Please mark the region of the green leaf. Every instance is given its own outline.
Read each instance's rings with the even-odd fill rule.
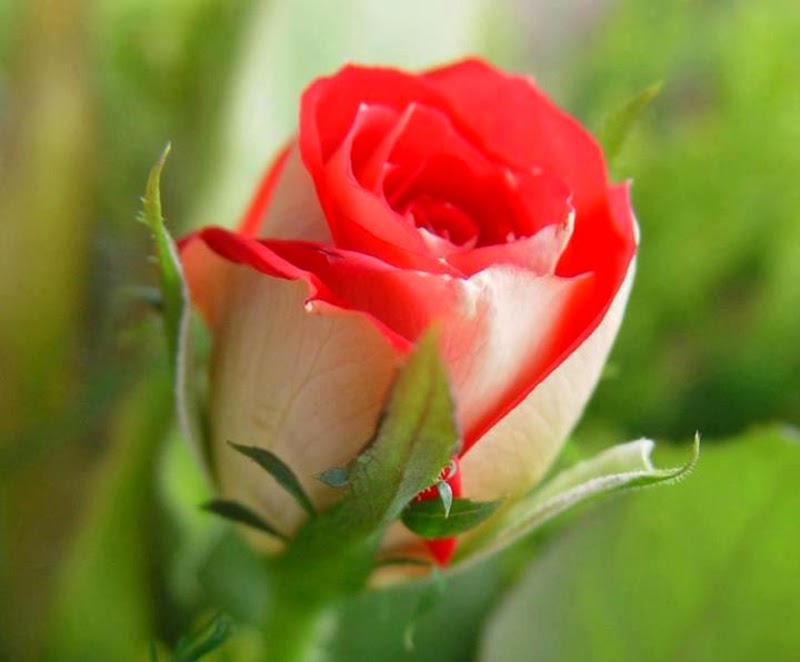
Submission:
[[[316,479],[330,487],[337,488],[342,488],[348,486],[348,476],[346,468],[334,467],[315,475]]]
[[[691,455],[683,465],[666,469],[659,469],[653,466],[651,459],[654,443],[650,440],[644,439],[619,445],[604,451],[594,458],[580,463],[564,471],[526,497],[504,509],[472,538],[467,538],[457,551],[456,561],[473,560],[510,544],[563,512],[580,504],[603,495],[625,490],[670,484],[681,480],[691,473],[699,459],[700,439],[696,434]]]
[[[297,477],[289,466],[273,453],[261,447],[241,445],[229,442],[231,447],[255,462],[274,478],[279,485],[290,494],[301,507],[311,516],[316,516],[316,510]]]
[[[604,504],[547,544],[488,624],[482,648],[482,662],[523,659],[551,662],[590,659],[598,662],[622,660],[790,660],[800,651],[800,629],[790,626],[800,593],[800,556],[797,552],[800,497],[796,479],[800,476],[800,444],[781,430],[761,430],[721,444],[708,444],[693,478],[670,490],[650,490]]]
[[[641,116],[647,107],[659,93],[662,86],[662,82],[657,82],[646,88],[630,99],[621,107],[606,117],[598,132],[598,139],[602,146],[607,162],[612,163],[618,156],[624,143],[635,123]]]
[[[449,513],[441,500],[433,498],[423,501],[413,502],[403,511],[402,520],[407,528],[424,538],[431,539],[446,538],[461,534],[473,528],[484,521],[500,507],[500,501],[488,502],[476,502],[465,499],[453,499]]]
[[[208,502],[202,506],[204,510],[225,518],[231,521],[249,526],[255,529],[269,534],[283,541],[288,541],[287,537],[265,521],[261,517],[245,506],[234,501],[217,499]]]
[[[156,602],[152,581],[152,569],[158,562],[156,552],[158,546],[156,488],[154,483],[159,447],[167,431],[171,407],[169,374],[162,368],[160,372],[146,371],[146,376],[120,404],[106,434],[111,443],[90,482],[74,542],[63,561],[62,574],[56,597],[46,659],[71,660],[133,660],[141,658],[148,639],[152,634],[153,607]]]
[[[174,395],[181,432],[195,453],[201,466],[206,467],[206,456],[197,404],[191,386],[192,352],[190,328],[191,314],[190,296],[176,244],[166,228],[161,206],[160,187],[161,174],[172,146],[168,143],[157,162],[150,171],[146,186],[141,219],[149,228],[153,237],[160,274],[161,304],[164,326],[174,383]]]

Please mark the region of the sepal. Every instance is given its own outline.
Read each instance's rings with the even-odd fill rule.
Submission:
[[[270,535],[282,541],[286,542],[289,538],[266,521],[260,516],[245,506],[235,501],[219,499],[207,502],[203,505],[203,509],[238,524],[242,524],[256,530]]]
[[[268,473],[285,491],[291,495],[299,506],[304,509],[311,518],[317,515],[316,509],[311,500],[303,488],[299,480],[291,468],[276,455],[270,451],[260,447],[242,445],[230,442],[228,443],[233,449],[252,460]]]
[[[487,502],[477,502],[466,499],[452,499],[449,509],[440,499],[430,499],[412,502],[403,512],[402,519],[405,526],[413,532],[426,539],[436,539],[449,538],[466,532],[476,527],[490,517],[501,505],[501,501]]]
[[[193,380],[194,358],[191,328],[191,301],[188,287],[176,244],[166,227],[161,205],[160,186],[161,175],[172,146],[168,143],[149,174],[142,203],[144,207],[138,218],[149,228],[153,238],[160,278],[160,309],[164,322],[164,329],[172,374],[175,403],[179,425],[183,436],[189,444],[202,468],[208,472],[207,448],[200,410],[194,388],[195,380]]]
[[[628,100],[620,107],[607,116],[598,131],[598,139],[601,144],[608,164],[613,164],[620,152],[635,123],[660,92],[662,85],[660,81],[649,86]]]
[[[531,532],[556,516],[580,504],[607,494],[627,490],[674,483],[684,478],[694,469],[700,454],[700,436],[695,434],[691,455],[684,465],[660,470],[653,465],[651,458],[655,443],[647,438],[618,445],[563,471],[529,495],[501,510],[482,527],[464,541],[457,551],[454,563],[472,562],[508,545]]]

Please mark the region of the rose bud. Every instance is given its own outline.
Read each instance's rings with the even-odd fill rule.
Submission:
[[[213,470],[221,496],[247,505],[286,532],[295,531],[306,515],[290,496],[256,466],[226,445],[228,441],[268,448],[291,467],[320,509],[337,499],[337,491],[313,477],[328,468],[346,465],[373,435],[391,380],[418,339],[435,322],[439,330],[440,353],[450,377],[463,444],[446,477],[455,495],[483,501],[522,495],[541,479],[579,417],[595,385],[621,320],[632,278],[637,235],[627,184],[611,185],[599,144],[571,117],[555,106],[527,77],[506,74],[476,59],[415,75],[391,69],[348,66],[332,76],[314,81],[302,96],[298,133],[271,166],[236,232],[210,226],[181,241],[181,254],[192,298],[213,333],[209,412]],[[454,544],[445,540],[429,547],[441,563],[448,558]],[[391,536],[392,544],[425,546],[408,532]]]

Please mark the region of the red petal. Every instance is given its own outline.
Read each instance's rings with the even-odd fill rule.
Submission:
[[[450,116],[459,120],[459,129],[491,153],[522,170],[536,166],[564,181],[574,193],[574,203],[580,216],[582,210],[604,204],[607,186],[607,175],[600,147],[593,138],[576,120],[560,109],[540,91],[531,78],[507,74],[481,61],[472,59],[429,72],[423,76],[448,101]]]

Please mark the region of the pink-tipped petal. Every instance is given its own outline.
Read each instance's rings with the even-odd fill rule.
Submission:
[[[464,493],[477,500],[490,500],[523,494],[540,480],[558,453],[564,441],[579,418],[599,378],[604,364],[618,330],[631,287],[635,266],[632,261],[627,275],[604,319],[591,335],[518,405],[489,430],[461,460],[461,468]]]

